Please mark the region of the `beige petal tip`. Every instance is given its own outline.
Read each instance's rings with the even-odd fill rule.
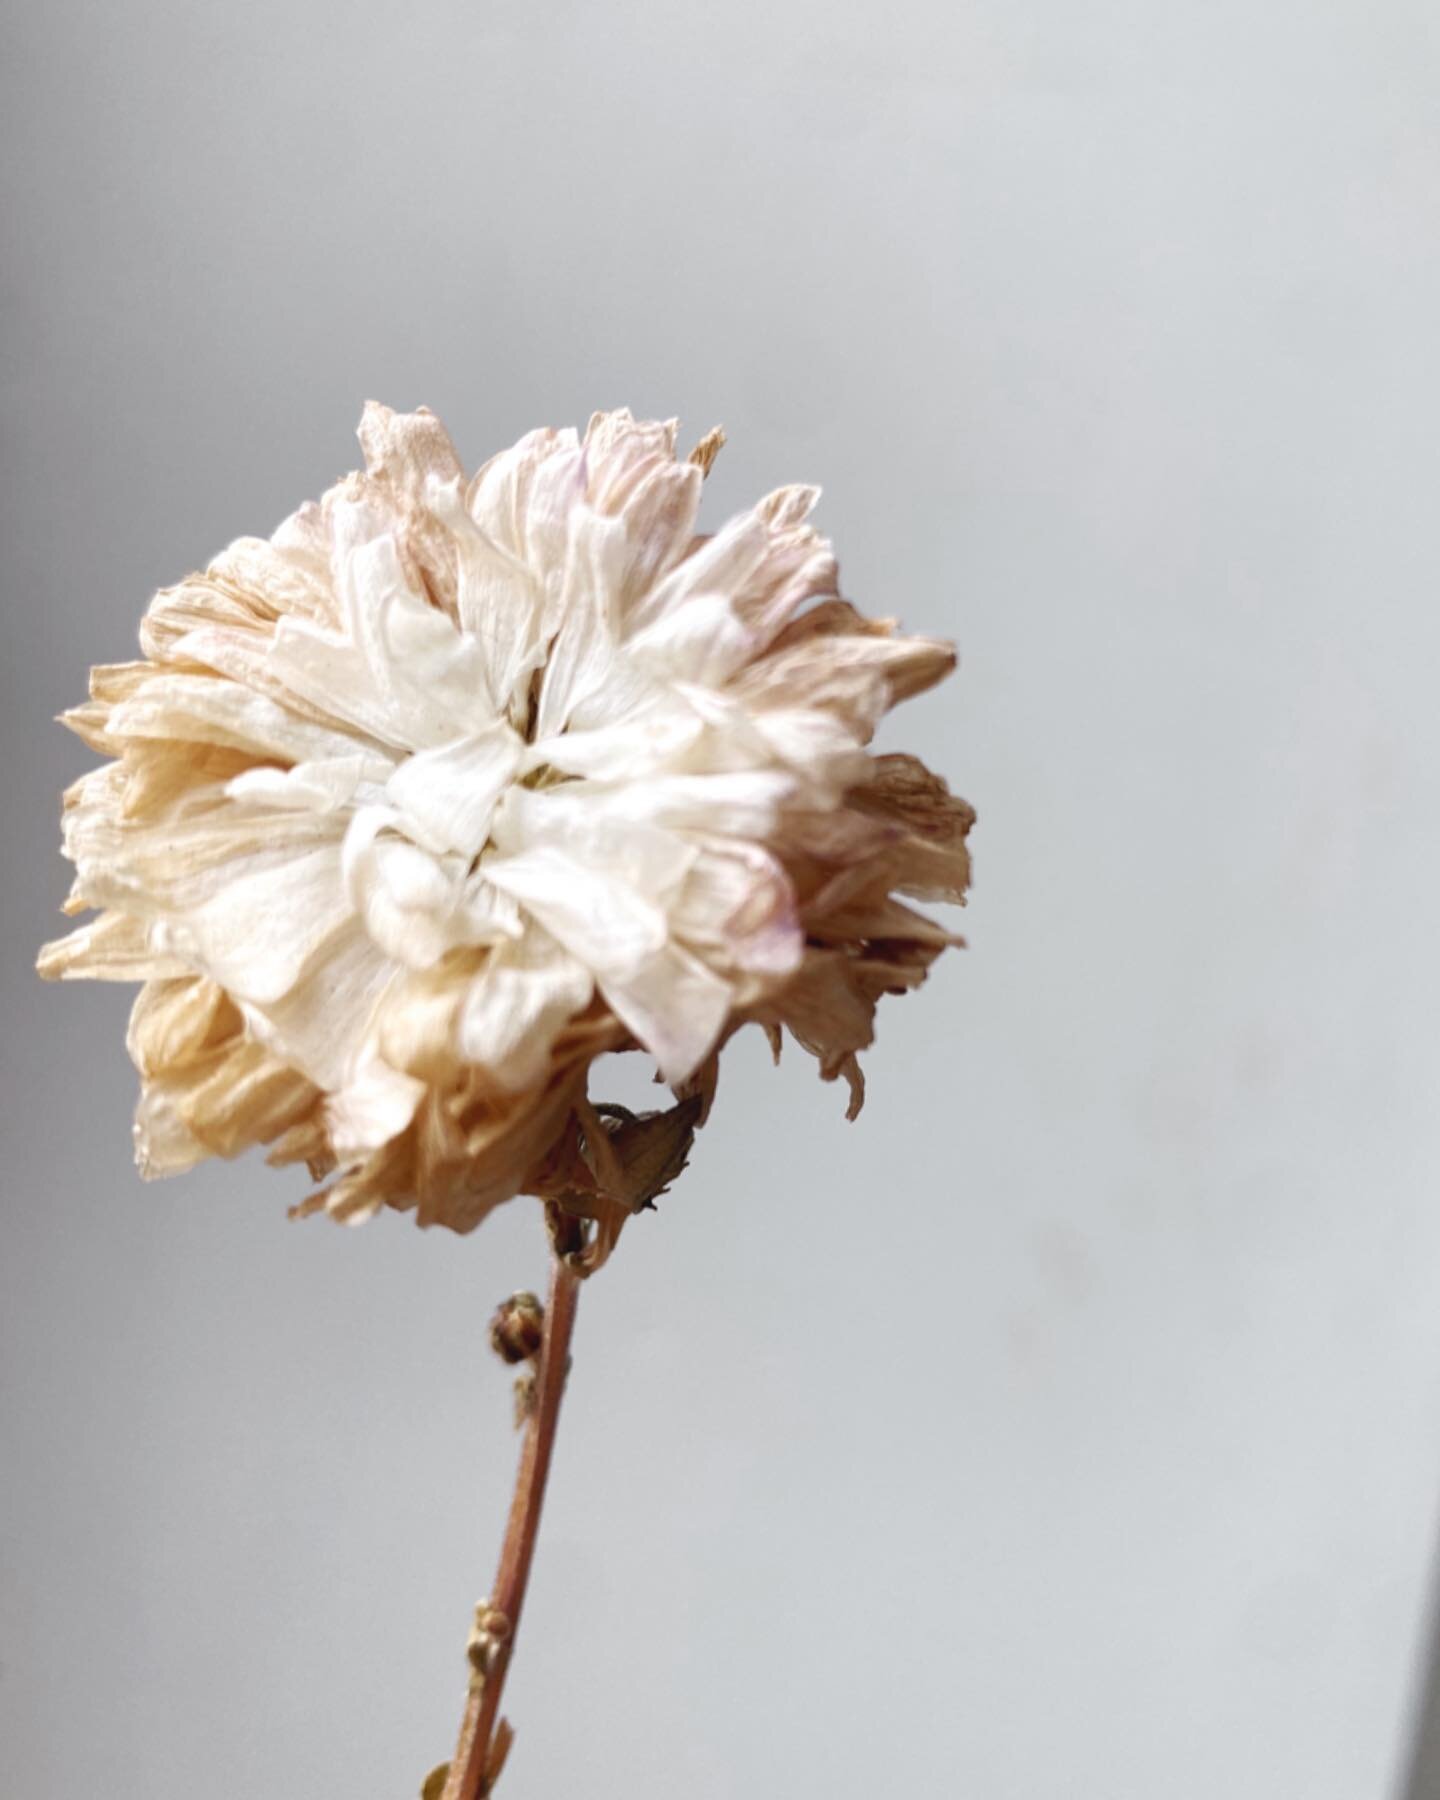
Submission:
[[[687,460],[691,465],[699,467],[703,475],[708,475],[727,439],[723,426],[717,425],[704,435],[690,452]]]

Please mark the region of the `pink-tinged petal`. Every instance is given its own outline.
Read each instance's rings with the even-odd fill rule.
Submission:
[[[677,421],[636,422],[627,409],[593,415],[585,439],[589,503],[599,512],[624,519],[626,550],[616,584],[622,617],[664,573],[682,559],[691,543],[704,479],[700,468],[674,461]]]
[[[784,976],[798,967],[806,943],[793,888],[780,859],[757,845],[716,838],[702,844],[670,915],[673,934],[713,967],[770,976]]]

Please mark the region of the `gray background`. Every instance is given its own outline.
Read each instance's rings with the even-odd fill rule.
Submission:
[[[366,1800],[408,1795],[453,1742],[469,1608],[489,1579],[513,1463],[507,1382],[482,1345],[490,1305],[544,1275],[537,1216],[522,1202],[463,1242],[389,1219],[352,1233],[283,1219],[302,1184],[245,1163],[143,1190],[130,1169],[123,989],[42,990],[29,969],[63,892],[55,795],[89,760],[48,718],[81,695],[89,662],[127,657],[147,594],[350,468],[361,400],[436,406],[473,462],[528,428],[621,403],[732,433],[707,498],[712,520],[782,480],[817,479],[854,596],[962,644],[962,677],[895,722],[981,809],[971,949],[886,1013],[859,1125],[798,1055],[772,1074],[758,1042],[737,1046],[691,1173],[584,1298],[569,1407],[509,1709],[520,1731],[505,1795],[962,1797],[966,1800],[1352,1800],[1440,1792],[1406,1750],[1421,1714],[1440,1477],[1436,663],[1440,29],[1432,0],[963,0],[957,4],[451,5],[32,4],[5,11],[0,176],[4,184],[3,1165],[0,1786],[28,1800]]]

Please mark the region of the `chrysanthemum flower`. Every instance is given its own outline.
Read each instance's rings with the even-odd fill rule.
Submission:
[[[205,571],[154,598],[140,631],[144,660],[94,670],[89,701],[64,720],[109,760],[66,793],[64,845],[78,872],[69,908],[100,914],[41,954],[42,974],[142,981],[127,1040],[143,1083],[134,1132],[140,1168],[159,1176],[260,1143],[331,1184],[309,1204],[351,1220],[387,1204],[463,1231],[516,1192],[544,1193],[609,1233],[673,1173],[713,1092],[718,1047],[743,1022],[790,1033],[861,1100],[857,1053],[871,1042],[877,997],[916,986],[951,935],[906,902],[963,899],[971,811],[916,759],[867,749],[884,710],[951,671],[951,647],[865,618],[839,596],[831,546],[807,523],[817,491],[784,487],[706,538],[695,522],[713,436],[688,463],[675,459],[675,426],[599,413],[586,431],[533,431],[469,479],[435,417],[370,405],[359,430],[367,464],[262,539],[239,539]],[[602,1052],[646,1050],[680,1104],[653,1119],[589,1105],[588,1071]]]

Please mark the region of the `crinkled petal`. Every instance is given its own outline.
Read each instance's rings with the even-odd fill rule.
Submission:
[[[231,880],[199,905],[169,918],[156,928],[156,940],[202,969],[238,997],[259,1002],[279,999],[294,983],[308,957],[351,915],[352,907],[340,879],[340,846],[337,841]]]
[[[456,940],[453,923],[461,897],[460,881],[433,856],[396,833],[401,817],[393,808],[379,805],[365,808],[353,816],[344,841],[342,862],[343,890],[377,945],[389,956],[411,969],[422,970],[435,965]]]
[[[512,553],[486,536],[465,507],[457,487],[436,485],[431,494],[431,506],[454,535],[457,564],[457,613],[461,628],[480,646],[488,695],[495,712],[520,728],[525,725],[524,706],[531,676],[543,659],[546,647],[542,637],[543,591],[530,569]]]
[[[488,880],[515,900],[568,950],[593,971],[621,975],[635,971],[665,944],[667,928],[664,912],[628,884],[549,845],[540,845],[513,855],[488,858],[483,869]]]
[[[123,981],[147,980],[183,975],[189,970],[186,961],[172,952],[158,951],[151,942],[151,928],[146,920],[125,913],[106,912],[62,938],[48,943],[41,952],[37,970],[44,979],[93,979]]]
[[[482,731],[417,754],[403,761],[387,783],[386,800],[397,810],[406,833],[439,852],[454,851],[473,858],[485,844],[495,804],[516,773],[523,753],[522,742],[505,722],[497,722]]]
[[[403,1132],[410,1124],[426,1091],[426,1083],[395,1069],[373,1052],[367,1054],[349,1080],[325,1104],[325,1118],[334,1152],[342,1162],[368,1155]]]
[[[309,761],[285,770],[267,766],[248,770],[228,781],[225,791],[230,798],[286,810],[333,812],[354,801],[363,783],[368,781],[373,789],[377,775],[382,783],[389,774],[389,765],[382,760],[357,754]]]
[[[517,1091],[533,1085],[545,1073],[556,1036],[569,1019],[589,1005],[594,985],[591,971],[545,932],[532,928],[524,936],[495,950],[467,989],[458,1015],[457,1046],[464,1059],[489,1069],[503,1086]]]
[[[674,943],[667,943],[627,975],[597,973],[597,984],[610,1006],[656,1060],[662,1078],[673,1086],[687,1081],[713,1048],[728,1015],[732,996],[730,985],[697,957]]]

